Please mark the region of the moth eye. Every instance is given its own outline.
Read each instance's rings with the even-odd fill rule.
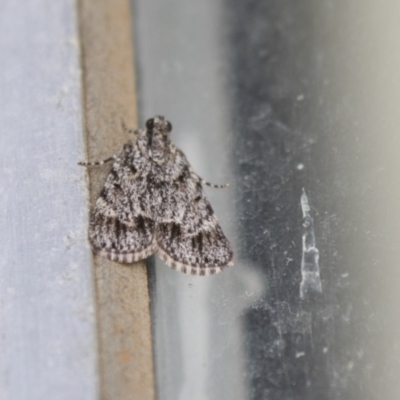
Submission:
[[[148,130],[152,130],[154,126],[154,119],[152,118],[150,119],[148,119],[146,123],[146,127]]]
[[[167,131],[170,132],[172,131],[172,125],[168,120],[167,122]]]

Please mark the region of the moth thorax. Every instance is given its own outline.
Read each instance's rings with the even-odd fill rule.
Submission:
[[[156,132],[153,136],[151,146],[151,152],[153,160],[159,164],[161,164],[165,161],[168,148],[168,145],[166,136],[162,134],[158,134]]]

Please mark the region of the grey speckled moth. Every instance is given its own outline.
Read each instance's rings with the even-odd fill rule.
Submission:
[[[171,143],[169,136],[173,126],[164,117],[158,116],[147,121],[145,130],[134,131],[125,129],[134,136],[114,156],[104,161],[91,163],[78,163],[85,166],[100,165],[112,161],[113,165],[102,190],[91,213],[89,232],[90,241],[95,252],[113,261],[132,263],[146,258],[155,253],[173,269],[192,275],[206,275],[215,274],[232,265],[233,252],[203,191],[202,184],[206,184],[212,187],[225,187],[229,185],[214,185],[204,181],[194,172],[183,153]]]

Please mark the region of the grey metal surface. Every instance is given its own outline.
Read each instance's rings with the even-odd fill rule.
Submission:
[[[87,244],[87,192],[86,171],[76,165],[77,161],[85,158],[82,118],[80,65],[75,0],[65,0],[52,2],[39,0],[18,2],[7,0],[0,2],[0,219],[0,400],[44,400],[97,399],[97,350],[94,311],[94,297],[91,266],[91,252]]]
[[[400,388],[399,244],[400,208],[399,172],[400,90],[399,7],[395,1],[312,1],[279,0],[257,1],[134,0],[134,10],[140,110],[142,121],[156,114],[165,114],[174,124],[173,141],[184,150],[198,174],[213,182],[231,181],[232,187],[226,191],[206,190],[236,253],[236,266],[220,275],[203,279],[177,274],[158,261],[149,268],[152,275],[154,340],[158,396],[159,400],[194,399],[358,400],[397,399]]]

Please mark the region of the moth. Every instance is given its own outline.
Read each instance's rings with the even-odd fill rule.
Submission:
[[[182,151],[172,144],[169,136],[173,125],[162,116],[157,116],[146,121],[146,129],[134,131],[127,129],[123,123],[124,129],[134,136],[115,155],[103,161],[90,163],[80,162],[83,166],[100,165],[113,161],[113,165],[90,216],[89,237],[94,252],[111,260],[123,263],[132,263],[146,258],[155,253],[170,267],[184,273],[201,276],[215,274],[232,265],[233,253],[230,243],[224,234],[210,204],[203,191],[203,184],[218,188],[225,187],[229,185],[214,185],[205,181],[195,173]]]

